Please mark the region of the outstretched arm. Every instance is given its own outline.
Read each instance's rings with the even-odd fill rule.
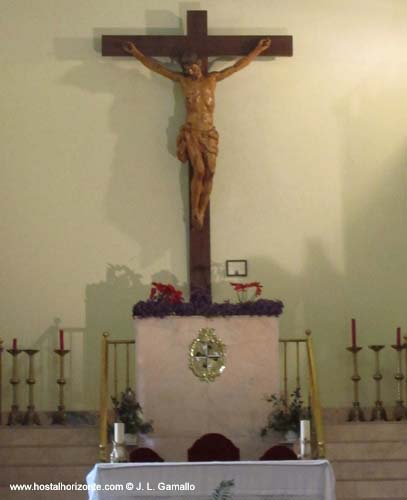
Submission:
[[[127,42],[122,45],[123,50],[131,55],[140,61],[141,63],[152,71],[161,75],[174,81],[179,81],[183,74],[169,70],[155,60],[146,56],[137,48],[133,42]]]
[[[269,48],[271,44],[271,39],[262,39],[254,49],[246,56],[238,60],[235,64],[220,71],[211,73],[213,75],[215,75],[217,81],[220,81],[228,77],[247,66],[260,54]]]

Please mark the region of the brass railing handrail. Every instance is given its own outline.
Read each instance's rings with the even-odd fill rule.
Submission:
[[[279,342],[282,343],[291,343],[300,342],[304,343],[308,341],[307,340],[306,338],[292,338],[288,339],[279,339]]]
[[[135,344],[135,340],[108,340],[109,334],[108,332],[104,332],[102,336],[101,355],[101,374],[100,397],[100,434],[99,457],[102,462],[107,462],[108,428],[108,416],[109,410],[108,406],[109,402],[109,381],[108,377],[109,371],[109,345],[115,345],[115,350],[117,345],[126,344],[126,350],[129,344]],[[115,364],[114,371],[115,396],[117,399],[117,364],[116,351],[115,353],[114,360]],[[126,380],[127,386],[129,383],[129,354],[127,349],[127,357]]]
[[[297,374],[296,378],[297,388],[300,388],[299,369],[299,354],[298,347],[299,343],[305,343],[306,345],[308,363],[310,402],[311,410],[317,441],[317,458],[325,458],[325,446],[322,413],[317,378],[316,365],[313,350],[311,334],[311,330],[305,330],[306,338],[301,338],[279,339],[279,342],[283,344],[284,348],[283,367],[284,372],[283,379],[283,398],[287,408],[288,402],[288,385],[287,362],[287,344],[295,343],[297,348],[296,354]]]

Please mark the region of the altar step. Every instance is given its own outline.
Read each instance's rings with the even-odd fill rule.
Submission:
[[[382,422],[346,423],[326,426],[327,455],[333,466],[336,478],[336,492],[337,500],[383,500],[387,499],[396,500],[407,500],[407,421],[402,422]]]
[[[10,491],[10,484],[25,484],[32,485],[36,483],[40,485],[52,483],[75,484],[73,483],[84,484],[87,474],[98,460],[98,429],[92,426],[72,427],[41,426],[35,427],[13,427],[1,426],[0,431],[0,499],[5,500],[13,500],[26,499],[32,496],[36,499],[43,500],[57,500],[58,498],[70,500],[84,500],[88,498],[87,492],[51,491],[38,491],[30,493],[26,491]]]
[[[333,466],[337,482],[337,500],[407,500],[407,422],[359,423],[332,424],[326,426],[327,455]],[[9,483],[44,484],[48,483],[83,484],[87,474],[98,460],[98,429],[92,426],[68,427],[43,426],[39,427],[13,427],[1,426],[0,431],[0,499],[5,500],[27,499],[30,494],[26,492],[10,492]],[[35,492],[35,498],[41,500],[49,500],[61,498],[76,500],[88,498],[86,493],[54,492]]]

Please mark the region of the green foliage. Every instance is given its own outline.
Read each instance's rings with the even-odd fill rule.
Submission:
[[[299,433],[300,427],[300,420],[305,417],[306,412],[301,398],[300,389],[298,388],[292,392],[286,405],[284,398],[279,397],[274,394],[267,398],[267,401],[272,403],[273,408],[269,415],[267,424],[261,431],[261,436],[265,436],[271,430],[283,433],[290,431],[294,431]]]
[[[231,491],[234,485],[234,480],[230,480],[228,481],[222,481],[217,488],[216,488],[211,497],[211,500],[232,500],[233,496],[232,495],[232,491]]]
[[[142,409],[140,405],[136,400],[136,396],[134,392],[131,388],[127,388],[121,395],[120,401],[119,401],[112,397],[112,401],[115,406],[117,406],[117,415],[120,421],[125,424],[125,433],[133,434],[137,434],[141,433],[146,434],[153,431],[152,421],[144,421]]]

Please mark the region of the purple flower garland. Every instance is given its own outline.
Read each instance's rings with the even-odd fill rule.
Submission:
[[[171,315],[182,316],[195,316],[197,315],[210,317],[248,315],[253,316],[273,316],[277,317],[281,315],[284,307],[283,303],[279,300],[275,300],[260,299],[252,302],[232,303],[227,302],[221,303],[212,303],[208,294],[205,290],[197,289],[192,293],[190,302],[173,304],[163,301],[153,301],[155,300],[140,301],[133,306],[133,316],[142,319],[152,317],[163,317]]]

